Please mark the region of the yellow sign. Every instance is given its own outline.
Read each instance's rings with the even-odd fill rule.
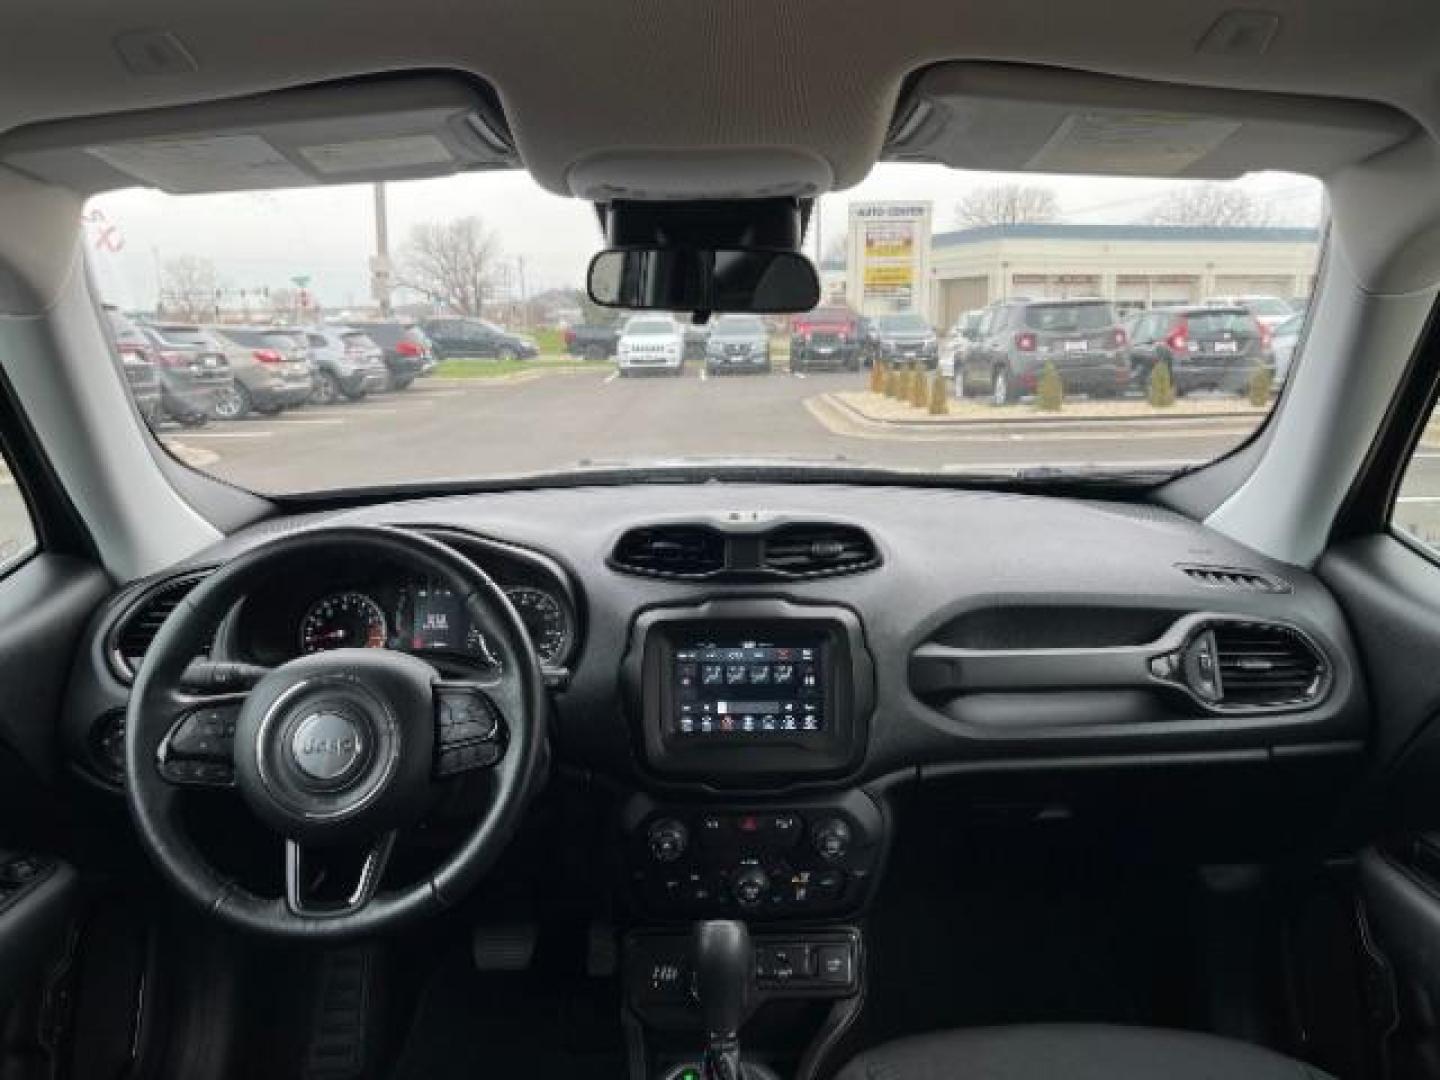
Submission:
[[[914,282],[914,268],[912,264],[867,264],[864,271],[864,282],[867,287],[886,287],[909,286]]]
[[[865,259],[912,259],[914,252],[914,228],[910,222],[903,223],[871,223],[866,226],[865,237]]]

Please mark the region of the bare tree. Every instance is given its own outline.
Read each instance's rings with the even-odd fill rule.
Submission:
[[[208,259],[192,255],[183,255],[165,261],[161,271],[159,307],[166,316],[187,321],[198,321],[213,316],[217,302],[218,279],[213,263]]]
[[[427,222],[414,225],[400,256],[396,285],[415,291],[460,315],[479,316],[488,293],[499,252],[499,243],[480,218],[474,215],[443,222]]]
[[[1165,226],[1198,227],[1248,227],[1261,226],[1269,223],[1269,215],[1265,206],[1242,189],[1222,183],[1195,183],[1173,190],[1157,205],[1147,218],[1149,224]]]
[[[963,228],[975,228],[998,225],[1054,222],[1059,216],[1059,205],[1055,194],[1051,189],[1041,186],[1004,183],[976,189],[966,194],[956,205],[954,211],[955,224]]]

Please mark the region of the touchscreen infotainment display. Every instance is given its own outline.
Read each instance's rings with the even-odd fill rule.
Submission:
[[[672,711],[670,726],[673,734],[683,737],[718,737],[738,739],[765,735],[802,736],[826,731],[827,717],[824,669],[826,647],[819,636],[798,640],[715,640],[677,646],[673,654]]]

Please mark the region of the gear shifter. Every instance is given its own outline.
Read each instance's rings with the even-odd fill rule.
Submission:
[[[706,1043],[702,1064],[702,1080],[743,1080],[738,1032],[749,1010],[753,978],[754,953],[748,929],[743,922],[717,920],[697,922],[693,935],[695,991],[701,1007]]]

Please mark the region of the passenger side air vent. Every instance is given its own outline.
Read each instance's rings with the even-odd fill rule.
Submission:
[[[1287,626],[1272,624],[1227,622],[1216,624],[1213,629],[1219,678],[1220,704],[1229,707],[1274,707],[1312,702],[1321,695],[1328,672],[1324,659],[1310,642],[1297,631]]]
[[[874,568],[880,561],[878,551],[871,537],[862,529],[852,526],[823,523],[779,526],[763,538],[762,565],[765,570],[791,577],[809,577],[855,573]]]
[[[705,578],[722,572],[726,565],[726,539],[719,532],[703,526],[681,525],[661,525],[630,530],[621,537],[611,558],[612,567],[626,572],[659,577],[684,578]]]
[[[117,621],[110,635],[109,660],[116,676],[126,683],[131,681],[163,624],[185,598],[206,577],[205,572],[169,580],[144,592]]]
[[[1281,579],[1252,570],[1230,567],[1198,565],[1180,565],[1178,569],[1196,582],[1210,588],[1257,593],[1284,593],[1290,591],[1290,586]]]
[[[1208,622],[1191,636],[1180,657],[1176,673],[1192,693],[1214,709],[1241,712],[1313,705],[1329,690],[1330,669],[1325,657],[1310,639],[1295,628],[1282,624],[1219,619]]]

